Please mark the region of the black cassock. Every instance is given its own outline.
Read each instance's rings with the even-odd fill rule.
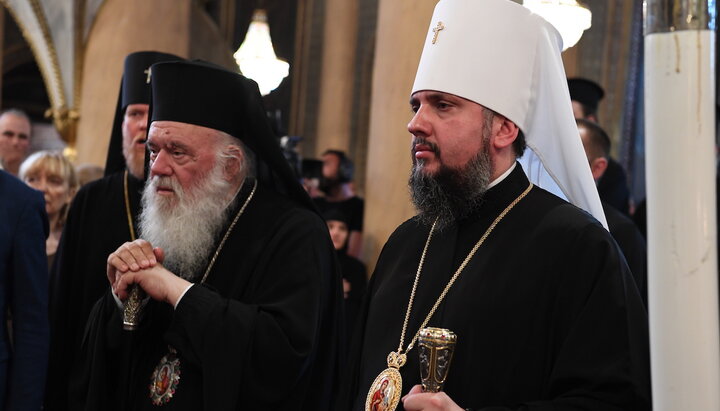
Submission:
[[[645,239],[633,221],[626,215],[622,213],[607,203],[603,202],[602,204],[610,233],[617,243],[624,256],[634,278],[639,291],[645,305],[647,308],[647,249]]]
[[[337,377],[340,340],[339,322],[342,315],[340,279],[335,270],[332,247],[325,223],[316,214],[258,186],[256,193],[227,240],[205,283],[192,285],[175,309],[164,302],[149,301],[138,331],[123,331],[120,312],[109,290],[92,310],[83,347],[87,356],[73,372],[72,410],[132,410],[159,409],[150,403],[149,390],[152,372],[171,345],[177,351],[181,369],[180,379],[173,398],[160,408],[167,410],[328,410]],[[252,185],[246,183],[239,194],[231,219],[248,196]]]
[[[649,410],[649,369],[647,316],[636,287],[615,243],[606,230],[588,214],[535,186],[496,227],[464,270],[428,325],[452,330],[457,336],[457,345],[445,387],[446,393],[462,407],[475,410]],[[414,218],[400,225],[385,245],[370,283],[354,339],[349,372],[337,410],[362,410],[371,384],[377,375],[387,367],[386,356],[397,349],[410,292],[429,229]],[[456,225],[433,235],[419,282],[404,347],[415,333],[460,263],[501,211],[528,187],[528,181],[518,164],[508,177],[486,193],[485,201],[477,213]],[[401,370],[404,394],[420,382],[417,347],[408,353],[408,362]]]
[[[51,325],[51,344],[45,410],[50,411],[67,410],[67,396],[69,369],[76,361],[84,328],[90,311],[95,303],[109,287],[106,272],[107,256],[124,243],[131,240],[124,195],[124,170],[85,185],[74,198],[62,236],[51,275],[50,321]],[[138,214],[143,182],[129,174],[128,179],[128,194],[133,222]]]

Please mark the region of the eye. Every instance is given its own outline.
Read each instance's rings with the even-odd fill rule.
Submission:
[[[63,179],[58,177],[53,177],[49,179],[49,182],[54,185],[62,185],[63,183]]]
[[[443,110],[449,109],[451,106],[451,104],[447,102],[443,101],[439,101],[436,106],[437,106],[438,109]]]
[[[411,106],[411,110],[413,113],[417,113],[417,110],[418,112],[420,106],[417,104],[412,104]]]

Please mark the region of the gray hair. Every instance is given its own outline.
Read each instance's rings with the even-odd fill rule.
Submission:
[[[1,118],[6,115],[12,115],[21,118],[25,119],[28,123],[32,123],[29,117],[26,112],[20,109],[15,108],[11,108],[0,112],[0,118]]]

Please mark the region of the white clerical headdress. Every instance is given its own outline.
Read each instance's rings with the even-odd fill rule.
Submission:
[[[434,10],[412,91],[433,90],[454,94],[487,107],[513,121],[525,134],[528,150],[520,161],[531,182],[564,198],[587,211],[607,227],[605,217],[574,118],[561,56],[562,44],[561,36],[552,25],[526,8],[509,0],[440,0]]]

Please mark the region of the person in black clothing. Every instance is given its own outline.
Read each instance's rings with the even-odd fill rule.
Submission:
[[[47,411],[68,411],[69,370],[79,356],[80,345],[88,316],[93,305],[108,288],[105,272],[107,256],[121,244],[135,239],[137,230],[137,217],[140,212],[140,199],[143,181],[148,112],[150,93],[147,81],[149,67],[156,62],[182,59],[174,55],[150,51],[131,53],[126,58],[105,167],[105,176],[84,186],[79,190],[70,207],[64,229],[51,270],[50,307],[51,341],[47,391],[45,405]]]
[[[367,411],[374,403],[388,404],[387,410],[579,410],[650,410],[648,326],[646,310],[617,244],[594,216],[531,183],[517,160],[527,148],[539,156],[557,184],[567,190],[569,199],[604,217],[571,111],[560,52],[562,42],[558,32],[543,18],[510,0],[440,0],[430,21],[418,70],[410,95],[410,109],[415,113],[409,123],[411,167],[409,185],[417,215],[401,224],[385,243],[366,292],[337,410]],[[418,336],[424,327],[448,328],[457,336],[452,362],[437,361],[438,369],[449,370],[442,393],[424,392],[421,384],[421,359]],[[570,189],[572,185],[587,187],[587,203]]]
[[[640,231],[632,220],[609,204],[603,201],[603,208],[610,232],[622,251],[635,280],[637,286],[647,307],[647,251],[645,239]],[[600,180],[608,168],[608,157],[611,143],[609,138],[602,128],[594,122],[577,118],[576,121],[593,177],[596,181]]]
[[[353,164],[344,151],[336,150],[327,150],[322,156],[323,165],[322,170],[322,177],[320,183],[320,188],[326,195],[312,199],[322,213],[332,209],[340,211],[347,216],[350,233],[348,243],[345,249],[348,254],[356,258],[360,257],[362,245],[362,238],[364,207],[364,200],[355,194],[352,184],[354,169]]]
[[[367,271],[365,265],[359,260],[347,254],[345,250],[349,236],[348,219],[340,210],[327,210],[323,215],[327,224],[330,234],[337,256],[343,281],[343,289],[345,301],[346,325],[346,338],[351,338],[354,328],[355,322],[366,287],[367,283]]]
[[[338,375],[341,340],[341,289],[327,228],[287,163],[270,128],[256,83],[234,72],[204,62],[172,62],[152,65],[149,141],[149,177],[144,189],[139,239],[119,246],[107,259],[108,289],[91,313],[83,346],[84,355],[74,373],[73,409],[82,410],[174,410],[329,410]],[[139,287],[148,295],[135,331],[124,331],[122,315],[130,285]]]
[[[627,180],[626,173],[621,164],[608,155],[606,169],[602,176],[597,183],[598,192],[602,201],[613,206],[617,210],[629,217],[630,195]],[[597,111],[599,103],[605,93],[601,86],[593,81],[582,78],[569,78],[568,85],[573,109],[574,117],[598,123]]]

